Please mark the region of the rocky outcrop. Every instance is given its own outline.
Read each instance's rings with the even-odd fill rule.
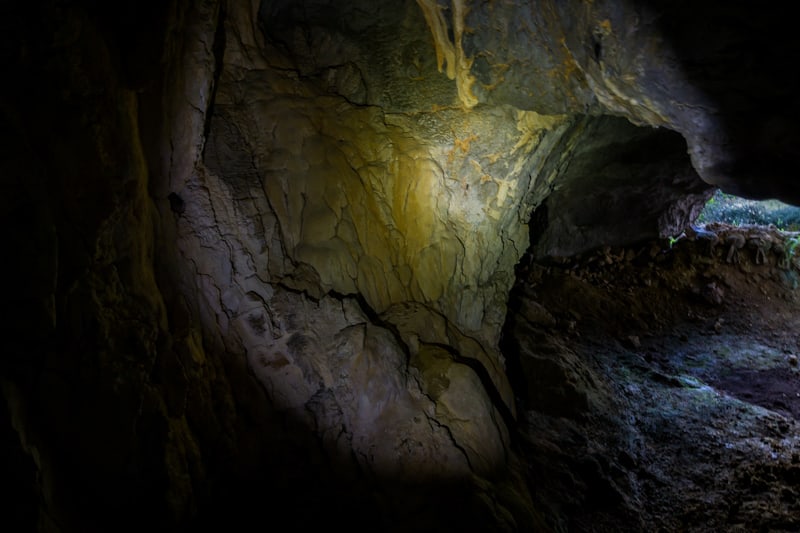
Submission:
[[[670,29],[694,18],[683,6],[633,5],[623,2],[562,3],[379,2],[175,2],[113,9],[85,2],[46,3],[38,7],[3,5],[3,55],[20,84],[3,87],[3,226],[13,283],[2,370],[2,442],[21,460],[10,478],[40,495],[38,511],[21,504],[21,521],[48,531],[107,530],[120,515],[131,516],[130,529],[152,521],[174,528],[214,527],[232,514],[246,519],[259,500],[290,516],[302,507],[301,491],[323,510],[370,508],[363,524],[389,519],[401,526],[454,527],[454,510],[474,509],[461,520],[529,529],[538,523],[514,442],[519,390],[500,344],[515,268],[526,251],[537,257],[568,255],[598,247],[678,234],[696,215],[715,184],[749,194],[797,198],[784,167],[792,147],[788,119],[762,118],[750,100],[757,88],[747,83],[732,95],[719,86],[761,67],[752,61],[741,65],[712,46],[702,47]],[[544,358],[517,370],[530,377],[553,375],[536,404],[573,412],[585,404],[569,378]],[[711,43],[726,50],[748,41],[723,23]],[[768,174],[759,183],[752,163],[766,158]]]

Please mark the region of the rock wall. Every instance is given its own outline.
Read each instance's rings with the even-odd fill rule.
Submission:
[[[3,486],[7,494],[31,493],[34,497],[10,509],[11,529],[15,531],[14,508],[30,510],[20,521],[21,530],[59,531],[96,530],[129,515],[131,524],[142,524],[129,510],[139,507],[160,515],[169,505],[167,492],[184,492],[185,484],[176,483],[167,490],[163,481],[171,453],[170,429],[161,413],[163,392],[153,379],[154,369],[169,346],[168,319],[153,265],[160,217],[150,195],[148,167],[140,135],[138,90],[152,73],[129,60],[159,62],[160,46],[154,51],[123,31],[113,13],[45,3],[36,6],[3,4],[3,56],[16,80],[3,86],[2,227],[9,250],[5,263],[9,289],[3,334],[1,386],[13,438],[7,445],[23,459]],[[117,27],[121,30],[116,36],[107,33]]]
[[[668,224],[646,219],[686,197],[687,183],[700,182],[686,157],[675,157],[681,178],[644,175],[651,168],[607,177],[591,173],[593,152],[570,174],[573,152],[590,138],[614,139],[622,130],[637,138],[657,135],[652,131],[598,126],[601,118],[574,114],[577,109],[629,113],[641,121],[652,118],[646,104],[631,109],[600,100],[578,73],[556,86],[575,95],[556,106],[535,98],[516,108],[517,99],[478,101],[490,93],[487,85],[478,91],[459,39],[467,39],[462,18],[474,12],[454,3],[449,20],[437,6],[407,3],[381,9],[355,4],[343,7],[321,2],[298,8],[294,3],[227,5],[217,38],[215,86],[201,91],[196,109],[207,109],[202,156],[193,169],[171,174],[173,190],[186,206],[178,225],[178,241],[208,312],[205,328],[223,327],[227,343],[246,353],[248,361],[276,404],[322,434],[334,434],[332,449],[355,449],[367,469],[399,475],[406,460],[398,448],[412,438],[422,457],[413,468],[419,472],[431,468],[488,474],[504,464],[514,403],[498,342],[514,267],[529,245],[526,222],[533,208],[558,187],[588,188],[581,181],[591,181],[595,191],[608,188],[611,196],[650,186],[656,190],[634,232],[623,215],[604,227],[619,240],[647,237],[686,221],[692,209],[674,214]],[[583,235],[552,224],[571,252],[606,238],[595,229]],[[594,207],[580,226],[592,228],[608,214]],[[415,426],[411,412],[438,421],[433,425]],[[537,37],[543,47],[562,38],[562,33]],[[518,14],[507,6],[493,17],[513,19]],[[664,150],[685,154],[685,144],[674,141]],[[494,18],[478,16],[471,32]],[[366,410],[351,403],[360,394]],[[382,452],[371,451],[380,434]],[[535,20],[543,30],[552,19]],[[400,410],[386,410],[387,398]],[[688,201],[701,206],[701,194]],[[444,27],[454,27],[452,42]]]

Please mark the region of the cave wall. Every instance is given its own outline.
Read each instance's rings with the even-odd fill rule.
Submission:
[[[748,72],[741,66],[712,69],[715,49],[701,47],[685,62],[686,38],[661,33],[692,17],[666,6],[620,2],[563,3],[367,2],[174,2],[107,6],[83,1],[2,6],[4,59],[15,79],[1,88],[3,227],[11,286],[3,332],[1,442],[8,451],[6,487],[18,489],[15,519],[25,528],[46,531],[134,530],[149,525],[202,530],[254,515],[260,504],[307,525],[322,523],[327,513],[348,511],[367,524],[389,515],[399,526],[436,515],[448,527],[484,520],[516,527],[537,523],[525,482],[514,469],[513,427],[516,405],[500,340],[515,266],[530,246],[528,220],[537,219],[535,255],[567,255],[595,247],[675,234],[695,216],[715,185],[792,200],[796,194],[786,170],[794,136],[785,119],[735,107],[758,90],[753,82],[722,99],[719,86]],[[712,43],[735,49],[747,36],[720,30]],[[751,162],[771,155],[768,176],[758,182]],[[751,144],[753,130],[767,132]]]
[[[541,54],[564,38],[564,23],[583,24],[597,14],[577,17],[551,9],[519,13],[511,4],[477,18],[469,33],[459,29],[469,12],[456,3],[448,11],[411,1],[380,9],[364,4],[258,2],[226,6],[215,40],[215,83],[194,106],[206,110],[201,157],[191,170],[171,173],[173,190],[185,205],[178,224],[178,245],[189,260],[206,313],[205,328],[226,330],[225,344],[243,352],[274,403],[326,437],[332,450],[356,450],[363,468],[395,476],[498,471],[504,465],[515,405],[498,343],[515,266],[529,245],[527,221],[533,208],[551,195],[567,213],[582,217],[576,233],[570,224],[549,224],[560,240],[558,253],[573,253],[600,243],[610,235],[619,241],[652,237],[682,228],[708,191],[691,166],[682,137],[676,133],[664,144],[657,128],[637,128],[622,118],[609,122],[602,113],[626,113],[632,119],[664,125],[669,119],[653,117],[655,106],[597,93],[566,57],[556,57],[543,100],[489,96],[498,79],[479,84],[466,67],[471,63],[460,43],[490,21],[527,19],[539,29],[531,54]],[[652,150],[600,173],[592,163],[614,158],[609,143],[624,144],[627,135]],[[625,192],[637,196],[649,190],[637,225],[629,224]],[[654,175],[648,158],[676,162]],[[409,441],[414,443],[413,468],[403,458]],[[596,191],[608,191],[612,204],[597,203]]]
[[[163,491],[155,491],[163,474],[167,429],[153,413],[158,410],[159,395],[151,385],[150,373],[166,338],[167,318],[153,266],[158,214],[148,190],[148,173],[139,133],[136,67],[126,65],[125,53],[104,27],[106,13],[39,5],[3,4],[4,59],[11,66],[17,82],[4,84],[2,103],[3,141],[3,228],[11,248],[6,263],[10,291],[3,333],[2,390],[17,443],[31,467],[13,478],[34,489],[36,511],[24,527],[45,530],[91,530],[133,505],[162,510],[166,505]],[[17,492],[13,485],[5,493]]]

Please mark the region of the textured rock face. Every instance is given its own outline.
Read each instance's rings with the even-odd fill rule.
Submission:
[[[734,60],[715,70],[716,50],[695,46],[691,57],[682,54],[692,38],[662,33],[694,18],[679,8],[611,2],[469,3],[401,2],[223,2],[211,0],[117,11],[75,4],[4,8],[4,20],[19,21],[5,33],[7,61],[33,86],[5,87],[2,110],[5,240],[28,259],[15,263],[12,330],[3,369],[3,441],[31,462],[14,469],[14,478],[42,495],[41,509],[28,513],[47,530],[103,530],[116,516],[141,507],[165,524],[215,523],[208,501],[246,512],[251,498],[294,509],[296,494],[315,484],[321,507],[361,506],[359,499],[330,494],[394,484],[427,488],[415,503],[424,515],[426,496],[459,486],[444,499],[456,509],[477,496],[475,516],[518,526],[536,522],[524,484],[513,469],[515,397],[499,342],[515,266],[529,247],[535,255],[565,255],[595,247],[675,234],[695,215],[715,183],[739,192],[795,197],[794,186],[783,178],[793,135],[786,118],[761,118],[749,102],[757,87],[746,84],[734,95],[718,88],[747,71]],[[413,526],[408,496],[383,507],[365,495],[374,517],[389,508]],[[720,30],[712,41],[724,48],[744,42],[741,35]],[[758,183],[751,163],[767,154],[771,172]],[[80,477],[87,488],[70,492],[64,488]],[[11,230],[23,220],[28,232]]]
[[[568,253],[609,239],[632,240],[679,229],[702,202],[704,189],[685,156],[685,145],[677,134],[636,128],[623,120],[577,115],[577,111],[625,113],[640,122],[668,123],[655,108],[597,90],[578,72],[552,72],[544,97],[525,100],[518,95],[490,92],[504,80],[490,78],[479,84],[468,69],[474,58],[463,49],[465,15],[478,35],[495,33],[480,29],[491,21],[528,18],[544,29],[572,16],[556,12],[518,13],[513,6],[500,7],[491,17],[456,3],[448,14],[434,5],[405,3],[383,9],[352,4],[345,8],[322,2],[305,6],[279,2],[248,8],[240,4],[227,7],[217,58],[219,69],[201,162],[184,181],[172,183],[187,206],[181,220],[179,240],[184,256],[193,260],[213,324],[224,324],[275,402],[324,434],[336,433],[332,447],[354,447],[370,469],[396,474],[407,460],[396,450],[411,438],[423,456],[414,463],[418,475],[434,465],[450,471],[463,450],[461,471],[488,474],[504,461],[507,437],[502,415],[513,416],[514,403],[498,342],[514,266],[528,245],[527,217],[558,186],[566,191],[554,197],[576,221],[553,222],[547,253]],[[445,424],[454,441],[449,449],[429,426],[409,422],[424,415]],[[620,191],[647,198],[632,229]],[[531,41],[543,48],[563,38],[556,31]],[[649,157],[662,161],[666,155],[676,162],[655,173]],[[380,435],[387,453],[368,452]],[[351,404],[358,395],[370,408],[363,412]],[[488,51],[510,47],[504,42],[483,44]],[[483,73],[484,77],[500,67],[496,57]],[[598,203],[597,192],[607,192],[610,202]],[[400,410],[390,414],[387,399]]]

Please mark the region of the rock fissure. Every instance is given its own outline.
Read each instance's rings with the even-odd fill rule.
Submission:
[[[500,393],[497,388],[485,366],[477,359],[463,356],[452,346],[444,343],[430,342],[419,340],[420,346],[429,346],[437,348],[444,351],[452,358],[453,362],[466,366],[471,369],[479,379],[494,408],[497,410],[505,426],[504,430],[513,438],[511,440],[513,444],[516,422],[513,413]],[[499,431],[502,435],[503,430]]]
[[[434,414],[432,415],[425,413],[428,421],[431,425],[432,429],[442,429],[452,444],[463,456],[469,470],[474,472],[475,470],[471,462],[469,451],[458,442],[451,428],[438,417]],[[434,406],[437,404],[436,400],[428,396],[428,398]]]
[[[220,79],[224,66],[224,60],[226,37],[226,13],[224,3],[220,3],[218,8],[217,19],[215,24],[216,30],[213,37],[213,42],[210,51],[206,45],[206,52],[208,56],[213,57],[214,61],[214,66],[211,74],[210,93],[204,115],[205,118],[203,128],[203,146],[200,153],[201,157],[205,158],[205,145],[209,136],[211,125],[211,120],[214,115],[214,107]]]
[[[355,301],[359,308],[369,321],[369,322],[390,332],[397,344],[405,355],[407,365],[411,358],[411,350],[398,329],[397,326],[382,319],[378,313],[371,307],[363,296],[359,293],[349,294],[341,294],[334,291],[328,291],[328,295],[340,300],[349,299]]]

